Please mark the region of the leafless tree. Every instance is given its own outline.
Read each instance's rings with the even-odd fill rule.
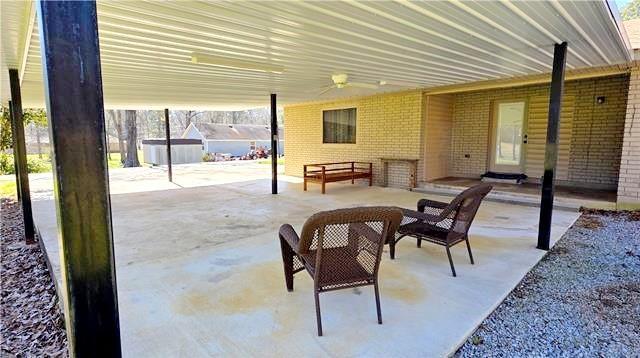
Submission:
[[[106,113],[110,119],[112,124],[111,127],[115,133],[116,137],[117,137],[121,163],[124,164],[126,155],[125,152],[125,143],[124,145],[125,138],[122,111],[120,110],[108,110]]]
[[[139,167],[140,163],[138,158],[137,147],[137,135],[136,114],[136,110],[125,110],[125,123],[127,134],[127,148],[126,159],[124,163],[124,167]]]

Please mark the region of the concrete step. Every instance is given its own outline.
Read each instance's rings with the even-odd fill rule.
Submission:
[[[517,193],[498,190],[494,188],[484,200],[534,207],[540,207],[540,196],[526,193]],[[578,211],[581,207],[599,209],[615,210],[615,203],[606,201],[596,200],[587,200],[563,197],[556,195],[554,199],[554,209],[568,211]],[[420,183],[419,187],[413,189],[413,191],[429,194],[451,196],[455,196],[466,188],[458,186],[442,184],[428,183]]]

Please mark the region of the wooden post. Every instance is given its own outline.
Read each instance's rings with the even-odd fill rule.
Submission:
[[[21,199],[21,193],[19,173],[17,169],[18,165],[17,161],[18,155],[17,149],[16,132],[13,115],[12,110],[12,102],[8,100],[9,113],[11,129],[12,137],[12,145],[14,164],[14,168],[16,184],[16,192],[17,200],[20,201]]]
[[[170,121],[169,110],[165,108],[164,112],[165,116],[165,126],[166,144],[167,156],[168,174],[168,178],[171,183],[172,181],[172,162],[171,153],[170,130]]]
[[[271,108],[271,153],[272,175],[272,194],[278,194],[277,171],[278,149],[279,141],[278,132],[277,115],[276,94],[272,93],[270,96]]]
[[[307,191],[307,165],[303,165],[303,190],[306,191]]]
[[[9,69],[9,75],[12,105],[11,106],[14,133],[16,160],[15,162],[19,180],[20,200],[22,210],[24,226],[25,240],[27,244],[31,244],[35,243],[35,233],[30,195],[30,190],[28,174],[27,155],[25,140],[22,103],[21,98],[20,81],[17,69]]]
[[[351,162],[351,184],[354,184],[355,168],[355,162]]]
[[[561,112],[561,103],[563,94],[564,78],[566,59],[567,43],[555,44],[554,52],[552,76],[548,117],[547,133],[544,164],[544,173],[542,185],[538,240],[537,249],[548,250],[550,245],[550,239],[554,194],[554,181],[558,152],[558,144],[559,128]]]
[[[71,357],[121,357],[121,347],[111,219],[111,209],[108,182],[104,112],[96,5],[94,1],[50,1],[38,0],[37,4],[45,97],[50,128],[54,168],[55,192],[63,285],[64,289],[66,327]]]

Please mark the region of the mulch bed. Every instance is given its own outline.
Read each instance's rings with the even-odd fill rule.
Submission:
[[[62,357],[67,356],[67,341],[63,317],[59,306],[54,284],[49,273],[43,253],[38,245],[25,245],[22,218],[20,206],[13,200],[2,198],[0,202],[0,318],[0,356],[5,357]]]
[[[494,357],[597,356],[640,357],[640,254],[640,212],[617,212],[593,210],[584,210],[581,216],[549,252],[525,277],[503,302],[480,326],[457,352],[455,357]]]

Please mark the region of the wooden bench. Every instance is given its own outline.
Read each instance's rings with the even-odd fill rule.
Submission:
[[[368,162],[353,162],[338,162],[332,163],[310,164],[304,165],[304,191],[307,191],[307,182],[320,183],[322,194],[325,194],[325,183],[351,180],[351,183],[354,184],[355,179],[369,179],[369,186],[371,186],[373,177],[372,168],[372,163]]]

